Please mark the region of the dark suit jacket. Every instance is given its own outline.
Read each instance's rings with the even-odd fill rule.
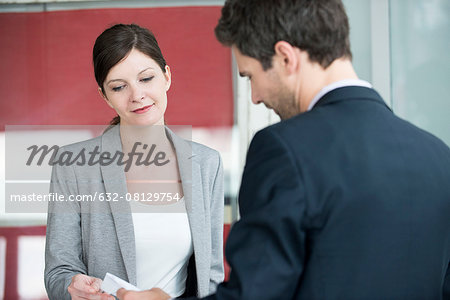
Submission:
[[[308,299],[376,300],[450,299],[450,149],[436,137],[395,116],[374,90],[362,87],[345,87],[328,92],[310,111],[264,129],[256,134],[249,149],[239,197],[241,218],[233,227],[227,241],[226,256],[232,269],[229,281],[219,286],[216,294],[207,299]]]

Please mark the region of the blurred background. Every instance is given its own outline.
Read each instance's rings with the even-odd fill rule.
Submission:
[[[91,60],[92,49],[95,39],[103,30],[116,23],[135,23],[153,30],[172,73],[172,86],[168,93],[167,124],[192,126],[192,139],[218,150],[222,156],[225,172],[225,239],[232,223],[239,218],[237,195],[247,147],[254,133],[261,128],[278,121],[278,117],[264,107],[251,105],[249,81],[239,78],[230,49],[221,46],[215,39],[213,30],[217,23],[223,1],[216,0],[82,1],[53,1],[1,0],[0,5],[0,270],[0,299],[46,299],[43,277],[46,213],[5,213],[5,183],[14,182],[5,175],[5,133],[8,125],[106,125],[115,114],[98,95]],[[450,146],[450,0],[344,0],[350,20],[352,49],[356,71],[361,78],[370,81],[397,115],[436,135]],[[67,129],[56,134],[69,137],[68,143],[90,138],[93,133]],[[44,131],[39,134],[50,134]]]

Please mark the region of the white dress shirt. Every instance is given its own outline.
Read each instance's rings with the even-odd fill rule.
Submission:
[[[189,259],[193,252],[192,238],[184,201],[180,200],[178,203],[170,205],[178,205],[185,212],[158,212],[144,213],[142,212],[132,213],[133,223],[135,236],[136,254],[136,259],[137,287],[143,290],[150,289],[154,287],[160,288],[172,297],[179,297],[185,292],[187,273],[187,267]],[[134,203],[133,205],[148,205],[146,204]]]
[[[360,86],[365,87],[372,88],[372,85],[368,82],[363,80],[357,79],[346,79],[344,80],[338,81],[326,86],[320,90],[318,94],[313,98],[309,105],[307,111],[311,110],[316,103],[326,94],[331,91],[338,88],[350,86]]]

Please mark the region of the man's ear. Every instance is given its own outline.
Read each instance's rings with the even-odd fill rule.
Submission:
[[[300,52],[298,48],[293,46],[289,43],[285,41],[278,41],[274,47],[275,53],[275,57],[278,63],[290,74],[294,73],[298,69],[300,65],[300,61],[301,61],[299,56]]]
[[[165,71],[164,75],[166,79],[166,92],[168,91],[171,85],[171,73],[170,68],[167,64],[165,67]]]
[[[114,108],[106,96],[103,92],[101,88],[99,86],[98,88],[98,92],[99,94],[111,108]]]

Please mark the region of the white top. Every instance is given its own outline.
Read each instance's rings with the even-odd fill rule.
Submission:
[[[167,206],[178,205],[184,212],[174,212],[132,213],[134,229],[136,250],[137,287],[141,289],[150,289],[154,287],[160,288],[173,297],[181,296],[184,292],[186,287],[187,269],[189,259],[193,252],[192,238],[184,201],[181,201]],[[146,204],[137,203],[131,202],[132,207],[141,206],[149,206]]]
[[[357,79],[346,79],[344,80],[338,81],[326,86],[320,90],[318,94],[313,98],[308,107],[308,111],[312,109],[315,104],[326,94],[331,91],[338,88],[349,86],[360,86],[365,87],[372,88],[372,85],[368,82],[363,80]]]

